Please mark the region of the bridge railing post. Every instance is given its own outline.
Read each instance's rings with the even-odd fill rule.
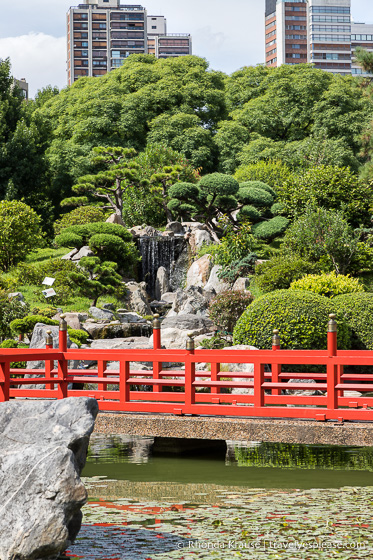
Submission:
[[[0,402],[4,402],[9,401],[10,395],[10,366],[9,362],[0,362]]]
[[[276,363],[273,363],[271,368],[272,374],[272,376],[271,381],[274,383],[278,383],[280,379],[279,376],[281,372],[281,365]],[[272,345],[272,351],[275,351],[280,350],[280,339],[279,332],[276,328],[276,330],[273,330]],[[277,388],[275,388],[271,390],[271,394],[277,396],[281,394],[281,390]]]
[[[52,371],[54,367],[54,361],[52,360],[45,360],[45,376],[48,377],[52,377]],[[53,348],[53,341],[52,332],[53,331],[50,330],[46,331],[46,344],[45,346],[46,350],[54,349]],[[54,388],[54,384],[52,383],[46,383],[46,389],[53,390]]]
[[[188,334],[188,339],[186,344],[186,348],[187,354],[185,361],[185,401],[186,413],[192,413],[192,407],[195,403],[195,388],[193,384],[195,380],[195,363],[191,361],[190,356],[194,355],[195,347],[195,343],[192,334]]]
[[[338,409],[338,391],[336,388],[338,381],[338,367],[329,360],[337,355],[337,329],[336,314],[330,314],[329,317],[327,337],[328,362],[327,365],[327,408],[333,410]]]
[[[63,358],[58,360],[58,372],[57,376],[59,380],[57,391],[57,395],[58,399],[62,399],[68,397],[68,363],[64,356]],[[59,352],[67,352],[67,324],[65,320],[65,315],[62,314],[60,317],[59,334]]]
[[[159,319],[159,314],[155,314],[154,317],[152,327],[153,325],[153,347],[156,356],[157,350],[161,350],[161,323]],[[153,360],[153,380],[160,379],[160,373],[162,370],[163,366],[162,362],[158,362],[157,360]],[[155,384],[153,386],[153,392],[158,393],[162,391],[161,385]]]

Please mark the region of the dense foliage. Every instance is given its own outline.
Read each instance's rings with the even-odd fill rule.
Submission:
[[[327,298],[310,292],[286,290],[278,290],[260,297],[251,304],[238,321],[234,330],[234,343],[251,345],[262,349],[271,347],[272,334],[274,329],[279,329],[282,348],[295,349],[325,349],[327,344],[326,329],[329,318],[329,314],[335,311],[334,301]],[[337,313],[339,321],[338,332],[339,348],[350,348],[350,338],[349,329],[341,318],[341,314]]]
[[[254,299],[250,293],[243,290],[226,290],[215,296],[211,301],[209,307],[209,316],[219,330],[232,335],[234,326],[242,314]]]
[[[34,249],[41,245],[43,241],[42,233],[40,225],[41,220],[33,209],[22,202],[13,200],[14,201],[0,201],[0,269],[6,271],[13,265],[17,264],[21,260]]]
[[[332,298],[339,295],[351,293],[360,293],[364,291],[364,288],[357,278],[352,278],[348,276],[338,275],[338,277],[334,271],[328,274],[312,275],[307,275],[300,279],[292,282],[289,289],[296,290],[303,290],[310,291],[329,298]]]
[[[281,255],[274,257],[267,261],[257,265],[255,272],[255,284],[263,293],[289,288],[292,282],[310,273],[317,272],[319,268],[316,264],[310,262],[298,256],[292,255]]]
[[[362,349],[373,350],[373,293],[351,293],[342,295],[336,297],[332,300],[334,307],[348,324],[352,332],[352,348],[357,349]],[[339,339],[339,330],[338,332],[338,341]]]

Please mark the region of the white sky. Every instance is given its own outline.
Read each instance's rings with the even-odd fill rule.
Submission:
[[[212,68],[230,73],[245,65],[255,65],[264,61],[264,10],[265,0],[221,0],[187,0],[183,2],[172,0],[153,0],[135,1],[125,0],[121,3],[137,3],[146,6],[149,15],[164,15],[167,19],[169,33],[191,33],[193,37],[193,54],[204,57],[209,61]],[[0,58],[11,58],[13,76],[27,79],[31,97],[41,88],[49,84],[63,88],[66,84],[66,13],[71,5],[77,5],[79,0],[74,3],[69,0],[18,0],[13,2],[7,1],[2,8],[0,23]],[[373,0],[352,0],[352,14],[355,21],[373,22]]]

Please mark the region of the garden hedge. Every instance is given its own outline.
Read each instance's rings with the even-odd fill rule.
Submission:
[[[271,341],[274,329],[280,330],[281,347],[285,349],[326,349],[327,343],[327,325],[330,314],[336,311],[336,307],[333,301],[325,297],[309,292],[301,291],[279,290],[262,296],[254,301],[243,314],[236,324],[233,335],[235,344],[247,344],[263,349],[271,349]],[[350,331],[340,312],[337,314],[338,326],[338,344],[339,348],[349,349],[351,341]]]
[[[331,300],[337,312],[342,316],[349,326],[352,332],[352,349],[373,350],[373,293],[351,293],[343,295],[337,296]]]

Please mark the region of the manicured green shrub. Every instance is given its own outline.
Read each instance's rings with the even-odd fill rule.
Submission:
[[[226,290],[214,297],[211,301],[209,307],[209,316],[219,330],[224,331],[231,334],[238,319],[254,299],[250,293],[243,290]]]
[[[258,209],[251,205],[246,205],[242,207],[237,216],[237,219],[240,220],[246,219],[253,223],[258,222],[261,218],[261,213]]]
[[[281,255],[272,258],[268,261],[258,265],[255,270],[255,284],[261,291],[266,293],[276,290],[289,288],[292,282],[310,273],[320,272],[318,265],[309,262],[299,257]]]
[[[29,315],[21,319],[17,319],[13,320],[10,324],[10,328],[13,334],[25,334],[31,336],[35,326],[38,323],[42,323],[48,325],[54,326],[59,325],[59,321],[50,319],[50,318],[39,315]]]
[[[3,349],[10,348],[18,348],[18,343],[16,340],[12,339],[6,339],[0,344],[0,348],[5,348]]]
[[[351,293],[337,296],[332,300],[334,310],[339,312],[349,326],[352,332],[352,348],[357,349],[362,349],[373,350],[373,293]],[[339,340],[339,331],[338,338]]]
[[[359,280],[348,276],[338,275],[338,277],[334,271],[328,274],[312,275],[307,275],[300,279],[292,282],[289,289],[296,290],[303,290],[310,291],[329,298],[344,294],[364,292],[364,288],[362,284],[360,284]]]
[[[122,282],[121,276],[116,272],[117,266],[116,262],[107,261],[101,262],[98,257],[83,257],[80,261],[78,269],[70,274],[70,279],[77,293],[92,300],[92,306],[96,306],[98,298],[103,295],[116,293],[117,297],[124,297],[126,288]]]
[[[285,207],[283,203],[281,202],[275,202],[271,207],[271,209],[270,209],[273,216],[277,216],[283,214],[285,211]]]
[[[327,345],[327,326],[330,314],[336,311],[335,301],[310,292],[286,290],[279,290],[260,297],[249,306],[238,321],[234,330],[234,344],[248,344],[262,349],[271,348],[271,341],[274,329],[280,330],[281,347],[285,349],[325,349]],[[348,349],[350,346],[350,330],[343,319],[342,314],[337,312],[338,328],[338,347]]]
[[[262,181],[256,180],[252,180],[254,181],[247,181],[240,183],[240,190],[246,188],[252,188],[264,190],[270,194],[274,199],[277,197],[275,190],[270,186],[264,182]]]
[[[63,232],[54,239],[57,246],[75,247],[79,249],[84,246],[88,245],[95,254],[102,260],[115,261],[121,269],[127,273],[134,273],[134,269],[140,258],[136,246],[132,240],[132,236],[128,230],[121,225],[103,222],[90,223],[92,224],[72,226],[63,230]]]
[[[243,187],[240,184],[240,188],[237,194],[237,199],[246,205],[246,204],[261,208],[266,207],[270,207],[274,203],[274,199],[272,195],[266,190],[262,188],[254,187]]]
[[[55,221],[54,227],[55,235],[59,235],[62,231],[64,229],[71,226],[89,224],[95,222],[103,222],[105,219],[105,211],[98,207],[94,206],[79,206],[66,214],[59,220]]]
[[[282,216],[277,216],[267,221],[264,221],[254,225],[252,229],[253,235],[259,239],[269,241],[283,234],[286,230],[289,224],[290,223],[288,219]]]

